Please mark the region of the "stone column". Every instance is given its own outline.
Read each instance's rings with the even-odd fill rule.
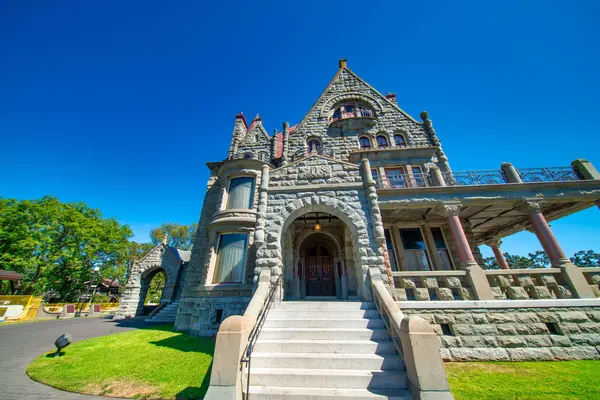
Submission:
[[[365,158],[361,160],[361,165],[363,177],[363,186],[365,187],[371,213],[373,226],[373,234],[378,245],[385,245],[385,235],[378,202],[378,197],[376,191],[376,182],[372,179],[370,163],[368,159]]]
[[[500,239],[493,239],[488,242],[486,242],[487,245],[491,247],[497,261],[500,269],[510,269],[509,265],[508,264],[504,255],[500,249],[501,241]]]
[[[582,272],[573,264],[563,251],[541,211],[543,206],[543,202],[536,200],[524,200],[518,207],[521,211],[526,212],[533,231],[539,240],[551,263],[552,267],[557,268],[561,268],[561,274],[566,283],[568,283],[575,295],[579,298],[596,298],[590,286]]]
[[[271,139],[271,151],[270,149],[271,156],[271,160],[277,157],[277,138],[278,132],[276,128]]]
[[[516,168],[511,163],[507,162],[506,162],[501,165],[501,169],[508,183],[522,183],[522,180]]]
[[[456,245],[460,260],[460,267],[467,272],[467,278],[477,299],[482,300],[494,300],[494,295],[492,291],[487,277],[482,269],[476,262],[462,226],[460,219],[458,215],[463,205],[456,203],[445,203],[438,209],[443,215],[447,217],[449,226]]]
[[[259,193],[256,228],[254,234],[254,243],[258,249],[260,247],[264,244],[265,234],[265,223],[267,208],[268,191],[269,187],[270,167],[266,164],[262,166],[261,181],[259,189]]]
[[[433,166],[429,169],[433,186],[439,187],[440,186],[446,186],[446,184],[443,175],[440,170],[437,166]]]
[[[282,165],[283,165],[287,164],[289,159],[288,151],[289,149],[289,124],[286,120],[283,125],[283,139],[282,144],[283,144]]]

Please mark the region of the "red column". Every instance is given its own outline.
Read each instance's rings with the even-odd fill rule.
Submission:
[[[450,227],[452,234],[456,244],[458,253],[461,261],[463,262],[474,261],[474,257],[463,229],[458,215],[452,215],[454,214],[448,216],[448,223]]]
[[[490,245],[499,265],[500,269],[509,269],[509,266],[502,252],[499,247],[500,243],[499,240],[497,243],[493,244]]]
[[[534,210],[527,216],[532,225],[533,230],[551,261],[557,261],[561,259],[568,259],[560,246],[557,240],[540,210]]]

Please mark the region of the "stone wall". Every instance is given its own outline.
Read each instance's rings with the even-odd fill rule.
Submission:
[[[427,309],[409,309],[400,307],[406,315],[419,315],[432,324],[440,342],[442,358],[446,361],[524,361],[594,359],[600,359],[600,307],[535,307],[519,305],[519,308]]]

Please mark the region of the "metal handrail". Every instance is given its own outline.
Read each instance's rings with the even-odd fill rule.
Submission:
[[[250,377],[251,359],[252,352],[256,341],[259,335],[272,303],[276,291],[279,287],[280,293],[280,299],[282,296],[282,284],[281,286],[282,277],[280,274],[277,280],[270,290],[257,317],[256,322],[249,335],[248,344],[241,359],[241,362],[247,364],[247,379],[244,399],[248,400],[249,396]]]

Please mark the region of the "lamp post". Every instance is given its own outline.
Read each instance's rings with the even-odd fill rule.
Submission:
[[[94,289],[91,298],[90,295],[90,291],[94,283],[94,278],[97,277],[98,272],[100,268],[96,266],[92,269],[91,273],[90,280],[87,287],[86,294],[86,298],[89,298],[90,300],[88,304],[88,309],[90,307],[97,290],[97,283],[94,287]],[[80,317],[84,307],[84,305],[83,296],[81,296],[80,307],[76,315]]]

